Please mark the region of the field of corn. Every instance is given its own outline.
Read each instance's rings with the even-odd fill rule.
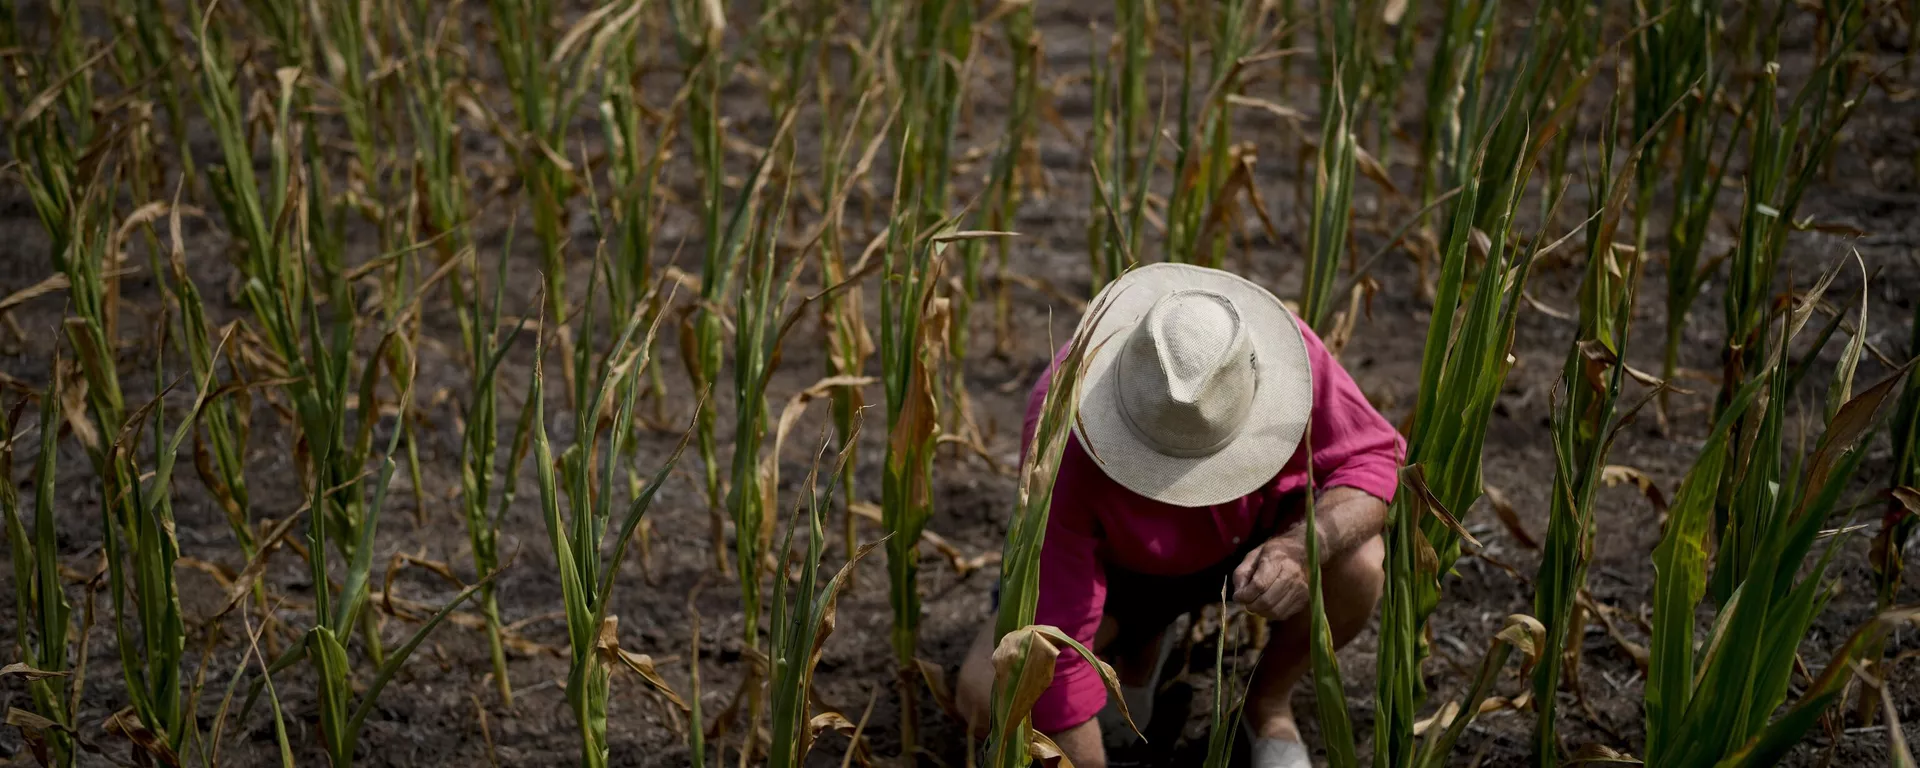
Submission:
[[[1057,654],[1086,652],[1032,622],[1041,534],[1087,340],[1072,333],[1098,289],[1133,264],[1169,259],[1231,268],[1272,289],[1318,331],[1411,446],[1386,536],[1388,584],[1375,625],[1336,656],[1316,591],[1313,672],[1297,693],[1308,743],[1327,766],[1915,764],[1902,723],[1920,720],[1920,592],[1900,576],[1920,542],[1920,229],[1920,3],[1908,1],[1222,0],[869,0],[0,0],[0,585],[0,762],[12,765],[1022,765],[1058,754],[1024,719]],[[1238,700],[1267,629],[1230,605],[1191,616],[1146,744],[1112,754],[1115,765],[1236,765]],[[952,713],[952,676],[973,633],[991,620],[1001,638],[991,735],[971,741]],[[1071,346],[1025,460],[1019,434],[1026,395],[1059,345]]]

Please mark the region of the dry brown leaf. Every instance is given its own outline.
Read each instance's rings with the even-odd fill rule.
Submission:
[[[1893,488],[1890,492],[1891,497],[1902,505],[1909,515],[1920,515],[1920,490],[1913,487],[1902,486]]]
[[[145,726],[130,707],[113,714],[104,724],[104,729],[110,733],[123,736],[133,743],[136,749],[157,760],[163,765],[177,768],[180,764],[179,757],[163,738]]]
[[[1602,745],[1590,744],[1580,748],[1565,765],[1572,765],[1598,763],[1627,764],[1643,764],[1641,761],[1627,754]]]
[[[1605,465],[1602,470],[1601,480],[1606,486],[1610,487],[1623,483],[1630,483],[1636,486],[1662,516],[1667,512],[1668,504],[1663,492],[1650,476],[1638,468],[1626,465]]]
[[[1032,625],[1011,632],[1004,636],[993,651],[991,658],[995,676],[994,690],[1012,696],[1007,718],[1011,722],[1017,722],[1028,717],[1040,696],[1052,683],[1060,650]]]
[[[1413,730],[1414,736],[1423,736],[1429,731],[1437,727],[1443,731],[1449,726],[1458,714],[1461,708],[1458,701],[1448,701],[1433,715],[1426,719],[1418,721],[1414,724]]]
[[[931,548],[949,563],[957,575],[964,576],[991,564],[999,562],[1003,553],[994,550],[975,556],[969,556],[950,540],[931,530],[922,530],[921,543]],[[855,501],[848,505],[852,513],[877,525],[884,525],[883,513],[878,505],[867,501]]]
[[[617,626],[618,616],[608,615],[600,626],[595,646],[605,662],[621,664],[637,674],[658,692],[684,712],[691,711],[687,703],[658,675],[651,656],[627,651],[619,646]]]
[[[1546,630],[1543,624],[1530,615],[1516,613],[1509,616],[1504,627],[1496,636],[1496,641],[1507,643],[1524,656],[1520,671],[1520,677],[1529,677],[1533,666],[1545,651],[1546,637]]]
[[[938,706],[951,718],[956,722],[965,722],[964,718],[956,707],[953,691],[948,684],[944,670],[940,665],[915,656],[914,662]]]
[[[1073,768],[1073,764],[1062,749],[1049,737],[1038,731],[1032,731],[1028,749],[1029,756],[1047,768]]]
[[[1362,174],[1377,184],[1391,196],[1399,197],[1399,190],[1392,180],[1390,174],[1381,162],[1356,142],[1353,142],[1356,167]]]
[[[86,377],[69,374],[62,376],[60,391],[60,408],[69,427],[76,438],[90,452],[98,452],[101,446],[101,436],[88,415],[86,402],[88,387]]]
[[[35,713],[20,708],[9,708],[4,721],[6,725],[39,731],[59,731],[69,733],[74,733],[73,729],[69,728]]]
[[[68,277],[63,273],[56,273],[33,285],[10,294],[0,300],[0,312],[4,312],[39,297],[67,289],[70,285]]]
[[[32,681],[50,678],[66,677],[71,673],[40,670],[32,667],[22,662],[17,662],[0,668],[0,678],[11,676],[21,676],[28,681]]]
[[[1298,124],[1303,122],[1307,119],[1306,115],[1298,110],[1268,100],[1236,94],[1229,94],[1226,100],[1230,105],[1260,110],[1290,123]]]
[[[1459,521],[1435,496],[1426,482],[1423,469],[1418,465],[1413,465],[1403,469],[1403,479],[1407,485],[1416,495],[1416,522],[1418,518],[1418,512],[1431,512],[1464,542],[1477,549],[1483,549],[1484,545],[1469,533]],[[1425,537],[1415,537],[1423,541]]]
[[[1540,547],[1540,542],[1525,527],[1519,518],[1517,511],[1500,489],[1487,484],[1484,489],[1487,498],[1497,517],[1517,542],[1526,549],[1537,551]]]
[[[227,590],[226,600],[221,608],[213,614],[212,618],[218,618],[227,614],[249,594],[253,585],[264,572],[268,559],[279,543],[302,516],[297,512],[273,525],[257,545],[256,553],[239,574],[233,578]]]

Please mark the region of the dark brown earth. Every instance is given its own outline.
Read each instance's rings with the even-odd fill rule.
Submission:
[[[566,660],[552,653],[514,653],[510,666],[518,703],[507,710],[492,699],[483,638],[469,628],[440,629],[385,693],[361,740],[364,765],[549,765],[573,762],[578,742],[562,689]],[[1804,284],[1852,247],[1872,270],[1870,344],[1897,355],[1920,297],[1920,181],[1915,178],[1920,120],[1909,71],[1895,66],[1846,130],[1833,167],[1805,202],[1800,215],[1866,232],[1856,239],[1804,232],[1790,242],[1784,273]],[[710,715],[726,707],[745,669],[736,586],[711,572],[706,510],[690,458],[653,506],[651,561],[627,563],[614,601],[626,649],[652,654],[675,689],[689,692],[689,660],[699,658],[702,703]],[[1040,17],[1055,105],[1069,132],[1042,124],[1038,145],[1049,188],[1020,208],[1010,268],[1073,297],[1090,293],[1084,243],[1090,180],[1078,139],[1088,120],[1089,22],[1111,23],[1104,5],[1042,3]],[[378,562],[403,551],[447,562],[471,578],[467,536],[455,512],[459,435],[454,426],[465,386],[451,310],[430,306],[420,368],[425,510],[416,510],[404,474],[381,521]],[[1573,324],[1531,308],[1520,319],[1511,374],[1486,440],[1486,484],[1503,492],[1534,537],[1543,533],[1551,471],[1546,410]],[[1465,518],[1485,548],[1462,559],[1433,621],[1432,703],[1455,697],[1506,615],[1530,610],[1536,555],[1481,505]],[[884,572],[876,556],[844,599],[815,681],[820,699],[854,718],[877,696],[867,734],[876,755],[896,755],[898,730]],[[1049,293],[1013,287],[1014,323],[1003,354],[969,359],[965,377],[991,455],[1001,467],[1014,463],[1024,398],[1054,340],[1069,334],[1077,311]],[[1427,314],[1410,260],[1398,252],[1373,270],[1380,287],[1341,358],[1372,401],[1396,423],[1410,412]],[[1235,134],[1258,147],[1261,194],[1274,211],[1280,243],[1247,226],[1230,266],[1287,297],[1297,294],[1305,214],[1295,160],[1303,134],[1268,114],[1244,111]],[[1587,629],[1583,676],[1589,713],[1563,693],[1563,734],[1569,747],[1598,744],[1639,752],[1640,676],[1629,655],[1596,625]],[[1601,493],[1593,596],[1627,616],[1646,615],[1659,515],[1637,490],[1621,486]],[[500,580],[504,614],[525,640],[549,649],[565,648],[559,584],[532,494],[525,492],[503,521],[504,550],[518,555]],[[1015,483],[977,457],[944,453],[935,470],[938,510],[930,527],[970,556],[999,551]],[[962,575],[929,549],[921,575],[926,608],[920,655],[951,671],[987,613],[997,565]],[[1610,461],[1644,470],[1670,495],[1701,442],[1712,383],[1687,376],[1667,435],[1646,417],[1623,434]],[[629,675],[616,678],[610,729],[615,765],[677,766],[688,762],[680,724]],[[1832,572],[1842,587],[1802,647],[1812,670],[1873,611],[1864,532],[1849,537]],[[98,490],[77,443],[61,442],[61,550],[73,570],[90,573],[99,559]],[[28,287],[52,272],[44,237],[19,184],[0,187],[0,296]],[[1205,636],[1160,711],[1193,701],[1183,738],[1156,738],[1172,751],[1116,754],[1126,764],[1196,765],[1205,748],[1213,636]],[[81,733],[105,752],[88,763],[126,762],[127,745],[100,727],[126,700],[102,600],[103,622],[92,629]],[[249,454],[256,517],[281,519],[301,504],[285,426],[261,407]],[[11,311],[21,335],[0,329],[0,372],[38,388],[46,382],[63,303],[52,295]],[[183,479],[175,505],[182,555],[233,570],[241,565],[222,517],[198,483]],[[120,362],[131,392],[147,392],[158,290],[144,269],[126,277]],[[218,323],[244,314],[229,292],[231,240],[219,225],[188,219],[189,259]],[[1792,754],[1790,764],[1878,764],[1887,760],[1887,732],[1847,717],[1839,733],[1818,732]],[[1000,132],[1006,52],[993,42],[977,66],[973,109],[961,127],[961,148],[990,148]],[[1499,712],[1473,725],[1458,754],[1492,766],[1524,763],[1532,717]],[[204,725],[240,659],[239,628],[195,623],[190,649],[214,648],[188,672],[207,676]],[[303,763],[321,763],[312,682],[300,667],[275,679]],[[769,394],[775,406],[825,373],[818,325],[811,318],[799,327]],[[1363,182],[1355,208],[1358,247],[1370,253],[1415,207],[1402,196]],[[1686,328],[1685,369],[1717,372],[1722,290],[1712,284]],[[1655,371],[1664,321],[1662,269],[1653,268],[1641,290],[1632,361]],[[313,585],[297,554],[281,551],[267,574],[285,622],[301,627]],[[1370,732],[1374,635],[1368,631],[1341,654],[1361,737]],[[1572,309],[1582,265],[1558,256],[1534,270],[1530,292],[1542,307]],[[696,187],[683,155],[672,168],[663,253],[694,229]],[[272,759],[272,726],[256,711],[224,744],[228,764],[263,765]],[[929,706],[925,716],[930,761],[960,766],[966,749],[955,723]],[[755,90],[738,83],[728,93],[734,131],[762,140],[773,129]],[[530,236],[516,239],[509,304],[533,311],[537,260]],[[205,617],[219,605],[219,587],[199,569],[179,569],[188,617]],[[481,220],[482,255],[497,254],[519,198],[490,198]],[[860,499],[878,499],[882,430],[869,428],[857,473]],[[682,421],[692,406],[675,345],[662,344],[672,421]],[[1920,672],[1907,663],[1891,677],[1903,721],[1920,723]],[[1289,90],[1270,80],[1249,87],[1254,95],[1314,111],[1302,61]],[[523,348],[503,374],[507,420],[526,394],[531,356]],[[509,167],[501,144],[475,127],[470,150],[476,174]],[[790,509],[811,441],[797,438],[783,457],[781,498]],[[1879,437],[1854,490],[1863,497],[1885,485],[1890,452]],[[402,577],[395,593],[428,604],[451,596],[446,584],[416,575]],[[582,201],[575,201],[574,287],[585,285],[590,236]],[[1381,154],[1406,189],[1414,150],[1402,135]],[[643,439],[637,466],[655,467],[676,437],[663,428]],[[1577,136],[1592,138],[1610,80],[1596,81]],[[844,739],[825,736],[812,762],[837,765]],[[25,758],[17,731],[0,730],[0,757]],[[1844,269],[1830,296],[1851,296],[1861,289],[1859,273]],[[1787,71],[1804,70],[1805,29],[1795,29]],[[390,646],[413,631],[411,622],[389,617],[382,630]],[[1920,639],[1910,630],[1892,639],[1889,653],[1920,652]],[[1904,35],[1883,30],[1871,42],[1887,51],[1906,45]],[[959,200],[978,189],[978,165],[957,181]],[[814,412],[793,434],[817,435],[823,418]],[[15,605],[2,601],[0,625],[13,632]],[[690,647],[690,619],[698,612],[703,643]],[[848,241],[864,242],[874,228],[857,221]],[[1544,229],[1556,237],[1577,223],[1566,216]],[[973,333],[989,339],[994,330],[979,311]],[[8,683],[0,700],[18,707],[22,691]],[[1709,254],[1732,242],[1721,221]],[[1625,636],[1644,643],[1644,629],[1622,620]],[[1406,106],[1399,127],[1412,131],[1417,108]],[[1869,360],[1861,378],[1876,380],[1886,369]],[[1526,687],[1509,676],[1499,691],[1512,696]],[[599,128],[583,119],[576,134],[593,138]],[[201,140],[195,156],[215,157],[216,148]],[[1720,199],[1730,211],[1740,193],[1730,188]],[[1658,215],[1649,248],[1662,250]],[[807,210],[796,228],[810,227],[819,215]],[[373,251],[362,236],[356,259]],[[1879,52],[1875,68],[1898,58]]]

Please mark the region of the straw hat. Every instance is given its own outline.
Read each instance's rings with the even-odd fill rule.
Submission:
[[[1304,434],[1312,400],[1311,376],[1304,340],[1294,317],[1273,294],[1246,279],[1224,271],[1183,264],[1159,263],[1135,268],[1105,288],[1093,306],[1106,302],[1105,313],[1091,313],[1082,323],[1097,323],[1090,336],[1095,346],[1086,365],[1075,435],[1108,476],[1139,495],[1176,506],[1201,507],[1238,499],[1272,480],[1293,454]]]

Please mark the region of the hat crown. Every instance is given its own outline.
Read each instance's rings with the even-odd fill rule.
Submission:
[[[1249,333],[1238,307],[1225,294],[1204,290],[1179,290],[1160,297],[1128,337],[1117,363],[1118,401],[1127,423],[1142,441],[1165,455],[1188,457],[1209,455],[1231,442],[1247,419],[1258,386],[1257,363]]]

